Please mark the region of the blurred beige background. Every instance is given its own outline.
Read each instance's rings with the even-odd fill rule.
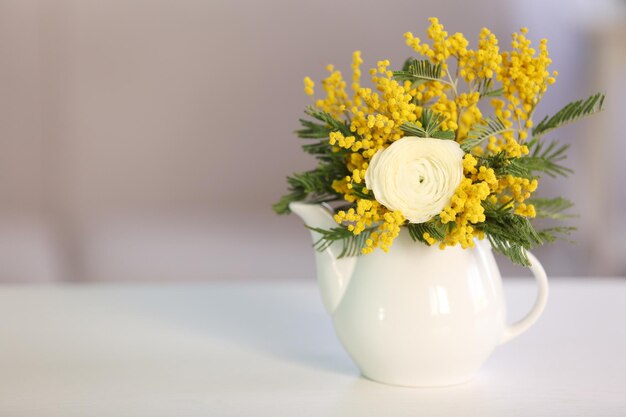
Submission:
[[[403,32],[423,33],[429,16],[438,16],[451,32],[462,31],[472,40],[483,25],[491,28],[505,44],[513,30],[527,25],[534,41],[547,36],[559,79],[546,97],[540,113],[552,113],[569,100],[584,97],[599,89],[608,92],[607,110],[597,118],[560,130],[557,137],[573,144],[569,165],[577,171],[569,180],[545,181],[540,187],[546,194],[561,193],[577,202],[579,231],[573,236],[578,245],[562,242],[536,251],[551,276],[626,275],[626,180],[626,167],[621,160],[626,153],[622,127],[626,98],[623,70],[626,66],[626,20],[623,1],[492,0],[419,2],[394,0],[381,3],[357,1],[95,0],[0,0],[0,282],[113,280],[118,281],[313,278],[314,272],[309,237],[296,217],[276,217],[269,206],[285,191],[285,175],[313,167],[314,162],[299,151],[299,142],[292,134],[307,99],[302,92],[303,75],[319,80],[328,62],[348,70],[351,51],[362,49],[366,67],[385,57],[397,65],[411,52],[403,43]],[[505,273],[520,273],[501,261]]]

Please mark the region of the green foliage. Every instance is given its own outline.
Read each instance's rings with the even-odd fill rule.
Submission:
[[[422,126],[428,136],[437,130],[446,119],[439,113],[437,113],[428,108],[424,108],[422,112],[421,120]]]
[[[321,141],[312,143],[308,143],[303,145],[302,146],[303,151],[309,154],[314,155],[324,155],[328,154],[330,150],[328,142],[328,139],[326,139]]]
[[[544,241],[541,235],[539,235],[527,218],[513,213],[513,210],[510,204],[505,204],[498,206],[492,203],[486,201],[482,203],[485,210],[486,222],[476,225],[477,228],[485,233],[494,250],[509,258],[513,263],[524,266],[530,266],[530,262],[527,256],[526,251],[540,244]]]
[[[307,194],[299,189],[296,189],[291,192],[287,194],[282,196],[279,201],[272,205],[274,212],[280,215],[283,214],[288,214],[291,212],[288,205],[292,202],[304,200],[307,196]]]
[[[360,255],[362,250],[366,245],[367,240],[375,230],[375,228],[368,228],[364,230],[359,234],[355,235],[345,227],[336,227],[329,230],[306,226],[311,230],[320,234],[321,236],[314,244],[314,248],[318,251],[323,251],[330,247],[334,243],[340,241],[342,244],[342,249],[338,257],[339,258],[356,256]]]
[[[477,90],[479,94],[480,98],[489,97],[496,97],[501,96],[504,90],[503,88],[493,89],[493,80],[490,78],[486,79],[480,79],[480,80],[477,86]]]
[[[453,131],[443,131],[438,129],[445,120],[445,118],[439,113],[437,113],[428,108],[422,109],[421,126],[408,122],[403,123],[399,128],[409,136],[414,136],[424,138],[454,139],[455,135]]]
[[[526,251],[545,243],[551,243],[558,239],[561,239],[575,229],[574,227],[554,227],[536,231],[527,217],[514,214],[511,204],[503,204],[498,206],[485,200],[483,206],[485,210],[486,222],[475,226],[485,233],[494,250],[509,258],[512,262],[524,266],[530,266]],[[561,218],[555,214],[571,207],[572,203],[562,198],[554,199],[541,199],[527,200],[528,203],[537,204],[538,213],[543,210],[544,217]]]
[[[329,202],[338,200],[343,197],[332,189],[332,181],[344,177],[347,171],[345,167],[337,164],[321,164],[318,169],[292,175],[287,178],[289,193],[281,197],[279,201],[273,205],[273,210],[278,214],[286,214],[290,213],[289,206],[290,202],[301,201],[309,198],[311,203],[318,202]]]
[[[529,204],[534,205],[536,212],[536,217],[541,218],[546,218],[558,220],[575,217],[575,215],[564,213],[567,210],[573,207],[573,202],[562,197],[557,197],[555,198],[533,198],[526,201]]]
[[[431,137],[433,138],[449,140],[454,140],[455,138],[455,133],[452,131],[446,130],[448,131],[438,130],[431,133]]]
[[[498,173],[502,175],[510,175],[523,178],[531,179],[535,178],[535,176],[530,168],[527,163],[527,157],[522,157],[520,158],[507,158],[506,163]]]
[[[479,157],[479,164],[489,168],[493,168],[497,176],[508,175],[531,179],[536,178],[540,173],[544,173],[552,177],[559,175],[566,176],[573,171],[559,163],[566,158],[566,151],[570,145],[560,145],[555,141],[551,142],[547,147],[543,141],[534,140],[529,143],[530,154],[524,156],[511,158],[504,151],[484,157]]]
[[[566,152],[570,144],[559,144],[558,141],[552,141],[546,146],[545,142],[534,138],[528,145],[530,152],[527,156],[517,158],[516,163],[533,173],[538,172],[542,172],[552,177],[556,177],[557,175],[566,176],[574,171],[558,163],[566,158]]]
[[[461,143],[461,148],[466,152],[470,152],[474,147],[479,145],[486,139],[492,136],[504,133],[510,130],[504,124],[499,118],[489,117],[484,119],[482,123],[476,124],[470,131],[467,138]]]
[[[412,223],[407,223],[406,226],[412,239],[423,243],[428,244],[428,242],[423,238],[424,233],[428,233],[432,237],[437,240],[441,240],[444,239],[447,230],[447,226],[441,223],[438,215],[436,218],[428,222],[418,224]]]
[[[576,217],[576,215],[565,212],[572,207],[574,203],[562,197],[554,198],[536,198],[528,199],[526,203],[534,205],[536,212],[536,218],[542,218],[560,221],[569,218]],[[571,233],[576,230],[576,227],[568,226],[557,226],[544,229],[538,231],[538,233],[544,243],[552,243],[557,240],[567,240],[566,237]]]
[[[362,182],[360,183],[352,183],[352,191],[355,196],[359,198],[369,199],[373,198],[371,194],[366,194],[364,191],[366,187],[364,183]],[[368,193],[372,192],[368,190]]]
[[[442,68],[441,64],[433,64],[428,60],[420,60],[409,58],[405,63],[402,71],[393,71],[393,78],[399,82],[409,81],[412,83],[411,88],[414,88],[428,81],[438,81],[446,83],[448,82],[441,78],[442,72]]]
[[[525,167],[517,164],[517,158],[509,158],[505,151],[501,151],[496,154],[489,154],[486,156],[482,156],[478,157],[478,165],[493,169],[497,177],[505,176],[510,174],[517,177],[532,178],[532,173]]]
[[[573,242],[565,237],[570,234],[577,229],[575,228],[577,227],[559,226],[557,227],[548,228],[538,231],[538,235],[542,238],[543,243],[552,243],[558,240],[565,240]]]
[[[550,131],[598,112],[602,110],[605,97],[604,93],[597,93],[584,100],[578,100],[570,103],[564,107],[552,117],[547,116],[536,126],[532,130],[533,137],[537,138],[545,134]]]
[[[424,138],[428,136],[426,131],[420,126],[413,123],[408,122],[404,122],[400,127],[401,130],[409,136],[412,136]]]
[[[345,136],[352,135],[347,124],[334,118],[329,114],[310,107],[304,112],[319,122],[301,119],[302,129],[296,132],[299,137],[307,139],[322,139],[317,142],[307,143],[302,146],[304,151],[316,157],[319,162],[318,167],[314,170],[294,174],[287,178],[289,193],[281,197],[279,201],[273,205],[273,210],[278,214],[288,214],[290,202],[308,200],[312,203],[317,202],[328,202],[340,200],[342,196],[331,188],[333,181],[343,178],[349,174],[345,161],[348,151],[344,150],[334,151],[328,142],[328,137],[331,132],[338,131]]]
[[[299,138],[328,138],[331,132],[338,131],[347,137],[354,135],[350,130],[349,125],[345,122],[336,119],[328,113],[318,110],[311,106],[310,106],[305,109],[305,114],[323,123],[318,123],[304,119],[300,119],[303,129],[298,130],[295,132]]]
[[[298,137],[306,139],[315,139],[328,138],[330,133],[332,129],[329,125],[325,124],[321,124],[310,120],[302,119],[298,119],[303,128],[294,132]]]
[[[287,178],[287,180],[290,187],[296,189],[300,189],[307,194],[312,193],[331,193],[332,188],[328,182],[342,173],[335,173],[333,170],[334,166],[330,165],[323,165],[319,169],[301,173],[297,173]]]
[[[487,154],[487,156],[481,156],[477,157],[479,165],[494,169],[494,170],[497,175],[502,173],[501,170],[505,168],[508,163],[509,158],[507,156],[507,152],[501,151],[496,154]]]

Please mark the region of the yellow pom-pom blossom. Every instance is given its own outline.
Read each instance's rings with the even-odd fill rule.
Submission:
[[[350,204],[349,208],[337,212],[334,219],[357,235],[370,228],[370,233],[363,252],[368,253],[378,247],[387,251],[407,220],[400,210],[391,210],[380,203],[365,185],[366,172],[374,155],[406,135],[399,127],[408,122],[419,126],[423,110],[427,107],[445,118],[439,129],[452,131],[456,140],[461,143],[476,126],[484,121],[485,104],[490,105],[494,116],[502,121],[507,130],[490,138],[463,157],[463,177],[449,202],[437,217],[437,221],[448,226],[445,237],[440,242],[427,232],[422,237],[430,245],[438,243],[440,247],[459,245],[465,248],[474,246],[474,239],[483,237],[480,224],[486,221],[484,203],[509,204],[518,215],[534,217],[537,210],[527,200],[537,188],[537,180],[498,173],[483,163],[488,156],[503,153],[508,158],[522,157],[530,152],[524,142],[532,125],[531,116],[547,87],[555,81],[556,73],[547,71],[550,61],[546,40],[541,40],[537,49],[533,48],[524,28],[513,35],[510,52],[502,51],[495,35],[485,27],[479,34],[476,48],[472,49],[467,39],[460,33],[449,35],[437,18],[431,18],[427,34],[430,43],[426,43],[408,31],[404,36],[406,44],[424,59],[442,66],[441,78],[417,83],[396,80],[387,60],[380,60],[369,72],[372,87],[361,86],[361,52],[356,50],[352,57],[351,97],[346,92],[346,84],[340,72],[331,65],[327,67],[330,75],[321,82],[326,97],[316,100],[315,105],[335,118],[347,121],[351,135],[334,132],[330,134],[329,143],[335,151],[346,152],[347,176],[332,183],[332,188]],[[304,81],[305,93],[312,96],[314,84],[308,76]]]
[[[322,81],[322,86],[326,94],[326,99],[321,99],[316,101],[316,106],[338,119],[340,119],[343,113],[350,104],[349,98],[345,90],[346,84],[340,71],[336,70],[333,65],[328,65],[326,68],[330,75]]]
[[[306,95],[312,96],[314,93],[314,83],[311,78],[307,76],[307,77],[304,78],[304,90]]]

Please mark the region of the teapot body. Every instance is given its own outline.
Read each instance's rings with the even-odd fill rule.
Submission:
[[[364,256],[341,258],[342,245],[337,241],[315,252],[318,279],[323,302],[334,322],[336,333],[349,354],[365,376],[376,381],[394,385],[413,386],[446,386],[464,382],[471,378],[497,346],[518,336],[530,328],[540,317],[547,302],[549,289],[546,272],[531,252],[525,252],[538,287],[537,297],[533,306],[523,318],[511,325],[506,324],[506,311],[500,273],[488,242],[476,240],[473,248],[448,247],[444,250],[413,241],[406,228],[402,228],[388,253],[377,251]],[[320,242],[320,229],[330,229],[336,226],[330,210],[322,205],[294,202],[289,205],[292,212],[300,216],[310,229],[313,242]]]
[[[471,378],[502,340],[506,314],[500,273],[488,243],[477,241],[474,248],[464,250],[459,247],[441,249],[414,242],[404,229],[388,253],[377,251],[366,256],[358,257],[352,276],[341,301],[333,313],[333,320],[337,335],[347,351],[366,377],[384,383],[407,386],[437,386],[461,383]]]

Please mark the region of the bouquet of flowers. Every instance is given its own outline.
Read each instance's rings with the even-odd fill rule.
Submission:
[[[381,60],[370,72],[372,87],[361,86],[361,52],[353,52],[351,94],[347,92],[342,73],[329,64],[329,76],[321,82],[325,94],[304,111],[310,118],[300,120],[302,127],[296,134],[306,140],[302,150],[316,157],[318,164],[315,169],[287,177],[289,192],[272,207],[279,214],[288,213],[291,201],[331,203],[337,226],[328,230],[313,229],[323,237],[315,244],[320,251],[336,241],[343,241],[342,257],[369,253],[378,248],[387,252],[402,229],[406,228],[412,239],[428,245],[473,247],[475,239],[487,238],[494,249],[521,265],[529,265],[526,250],[554,240],[571,231],[572,227],[558,226],[537,230],[530,221],[535,218],[561,219],[572,203],[561,197],[534,198],[541,175],[567,175],[571,170],[562,165],[568,146],[545,138],[552,130],[602,110],[604,95],[599,93],[569,104],[552,116],[546,116],[537,123],[532,122],[536,109],[548,87],[555,82],[557,72],[547,70],[551,63],[545,38],[534,48],[524,28],[513,34],[510,51],[502,51],[495,35],[485,28],[479,34],[477,47],[473,50],[462,33],[449,35],[436,18],[431,18],[427,32],[430,43],[424,42],[409,32],[404,35],[406,43],[417,55],[406,60],[400,69],[392,71],[388,60]],[[304,80],[304,93],[313,97],[316,84],[308,76]]]

